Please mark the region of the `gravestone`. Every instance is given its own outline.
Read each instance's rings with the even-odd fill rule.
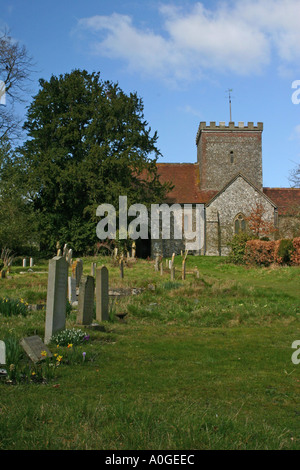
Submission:
[[[96,269],[96,320],[100,322],[109,320],[109,278],[108,269],[104,266]]]
[[[33,267],[34,266],[34,262],[33,258],[30,258],[30,267]]]
[[[6,347],[5,342],[1,340],[0,343],[0,365],[5,365],[6,363]]]
[[[23,260],[23,267],[26,267],[27,263],[27,261],[25,257]]]
[[[171,281],[175,280],[175,268],[176,267],[172,266],[171,271]]]
[[[57,331],[65,328],[66,316],[67,287],[68,285],[68,265],[64,257],[55,257],[49,261],[47,297],[46,312],[45,331],[45,338],[44,340],[46,344],[50,341],[52,335]]]
[[[83,273],[83,262],[81,259],[77,259],[72,265],[72,278],[73,276],[76,280],[76,287],[79,287],[80,280]]]
[[[159,269],[159,255],[156,255],[155,260],[155,271],[158,271]]]
[[[77,324],[88,325],[92,324],[93,320],[94,306],[95,282],[93,276],[82,276],[79,286],[78,304],[77,319]]]
[[[20,341],[20,344],[30,359],[35,363],[45,359],[45,357],[42,353],[46,353],[48,357],[52,357],[52,353],[51,352],[43,342],[39,336],[36,335],[24,338]]]
[[[66,259],[69,265],[71,265],[72,261],[73,252],[72,249],[70,249],[67,254],[66,257]]]
[[[74,277],[69,276],[68,279],[68,299],[71,304],[77,301],[76,290],[76,279],[72,278]]]

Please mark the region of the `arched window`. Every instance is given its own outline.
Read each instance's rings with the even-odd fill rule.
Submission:
[[[246,223],[245,216],[242,214],[238,214],[235,219],[234,222],[234,228],[235,234],[237,234],[241,232],[245,232],[246,230]]]

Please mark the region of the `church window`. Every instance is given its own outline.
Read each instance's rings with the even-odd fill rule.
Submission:
[[[234,224],[234,228],[235,234],[237,234],[241,232],[245,232],[246,230],[246,222],[245,218],[243,214],[239,214],[235,219]]]
[[[234,155],[233,151],[230,151],[230,162],[233,163],[234,161]]]

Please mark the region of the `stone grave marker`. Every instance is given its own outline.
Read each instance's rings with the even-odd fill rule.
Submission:
[[[77,319],[77,323],[83,325],[90,325],[93,321],[94,305],[95,285],[95,281],[93,276],[82,276],[79,286],[78,304]]]
[[[25,257],[23,260],[23,267],[26,267],[27,263],[27,261]]]
[[[1,340],[0,343],[0,365],[5,365],[6,363],[6,347],[5,342]]]
[[[0,340],[0,375],[0,376],[4,375],[3,376],[7,375],[7,370],[1,367],[2,366],[6,365],[6,347],[5,342]]]
[[[45,356],[41,353],[45,352],[47,353],[47,357],[52,357],[52,353],[51,352],[43,342],[39,336],[36,335],[24,338],[19,342],[28,356],[34,363],[36,363],[44,359],[45,359]]]
[[[76,279],[72,278],[74,277],[69,276],[68,279],[68,299],[71,304],[77,301],[76,288]]]
[[[96,320],[100,322],[109,320],[109,277],[108,270],[105,265],[96,269]]]
[[[76,280],[76,287],[79,287],[80,280],[83,273],[83,262],[81,259],[77,259],[72,265],[72,278],[73,276]]]
[[[67,254],[66,257],[66,259],[69,265],[71,265],[72,261],[73,252],[72,249],[70,249]]]
[[[46,344],[50,341],[52,335],[57,331],[65,328],[66,316],[67,286],[68,288],[68,264],[64,257],[54,257],[49,262],[48,278],[47,297],[46,311],[45,332],[45,338],[44,340]]]
[[[34,261],[32,257],[30,259],[30,267],[33,267],[34,265]]]
[[[174,281],[175,279],[175,268],[173,265],[171,268],[171,281]]]

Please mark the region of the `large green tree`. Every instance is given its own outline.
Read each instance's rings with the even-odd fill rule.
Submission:
[[[86,71],[75,70],[68,74],[53,77],[48,81],[40,80],[40,90],[29,107],[24,128],[28,134],[28,139],[20,150],[23,160],[23,168],[39,222],[39,229],[42,246],[53,250],[57,241],[67,242],[78,252],[83,252],[96,243],[96,209],[99,204],[106,203],[113,204],[117,209],[119,196],[127,196],[129,205],[137,202],[147,204],[154,203],[162,200],[170,185],[160,184],[156,168],[156,162],[160,153],[157,147],[157,133],[151,134],[151,129],[144,119],[142,99],[135,93],[125,94],[116,83],[101,80],[99,72],[90,74]]]
[[[38,240],[36,229],[36,219],[33,210],[32,202],[29,199],[22,175],[22,169],[20,168],[19,161],[15,156],[9,141],[5,136],[0,139],[0,249],[6,247],[12,250],[16,253],[22,250],[27,250],[37,246]]]

